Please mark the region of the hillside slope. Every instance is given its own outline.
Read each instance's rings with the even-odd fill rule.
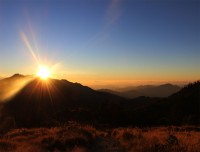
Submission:
[[[147,98],[142,98],[143,104],[134,101],[138,100],[139,99],[135,99],[129,101],[133,104],[128,104],[126,108],[126,112],[129,116],[127,121],[133,123],[131,124],[152,125],[150,124],[157,125],[184,125],[188,124],[195,125],[199,125],[200,123],[200,83],[199,81],[188,85],[178,92],[166,98],[157,99],[157,101],[149,101],[153,98],[145,99]]]
[[[101,120],[104,121],[101,117],[102,113],[105,115],[109,115],[110,111],[105,112],[108,106],[108,108],[112,105],[112,109],[115,113],[119,113],[120,105],[126,100],[121,97],[107,93],[97,92],[88,87],[82,85],[78,83],[72,83],[66,80],[62,80],[50,79],[48,81],[44,81],[36,78],[30,82],[18,93],[9,101],[4,103],[1,111],[2,115],[1,119],[5,119],[10,118],[14,119],[17,126],[22,127],[30,127],[47,125],[51,125],[55,121],[63,122],[67,121],[72,120],[94,123]]]

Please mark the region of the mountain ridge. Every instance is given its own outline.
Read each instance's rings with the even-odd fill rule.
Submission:
[[[105,92],[96,91],[86,86],[84,86],[79,83],[73,83],[66,80],[60,80],[54,79],[42,80],[38,78],[34,78],[23,86],[20,91],[7,101],[0,104],[0,121],[4,124],[0,128],[9,128],[7,125],[13,122],[11,126],[24,127],[30,127],[51,126],[55,125],[55,122],[60,123],[64,123],[70,121],[75,121],[88,124],[99,125],[106,124],[110,126],[149,126],[172,125],[199,125],[200,123],[199,113],[200,107],[199,99],[200,95],[200,81],[185,87],[180,91],[168,97],[163,98],[153,97],[146,97],[142,96],[134,99],[128,99]],[[26,77],[21,78],[25,79]]]
[[[82,115],[74,116],[77,114],[71,111],[82,112],[87,115],[87,109],[95,115],[96,115],[96,111],[100,112],[101,106],[108,104],[119,104],[125,100],[121,97],[119,97],[111,94],[98,92],[88,87],[83,86],[78,83],[73,83],[66,80],[62,80],[50,79],[48,81],[40,80],[38,77],[28,84],[13,98],[10,101],[5,103],[4,107],[5,111],[3,113],[7,114],[15,118],[19,126],[25,126],[30,127],[29,126],[39,125],[49,118],[49,117],[53,118],[55,113],[56,117],[61,113],[60,119],[65,119],[64,117],[71,119],[74,117],[80,117],[78,119],[84,119],[84,121],[87,121],[86,118],[83,118]],[[92,117],[90,121],[94,120],[96,119]],[[80,109],[85,109],[82,111]],[[26,113],[26,116],[23,114]]]
[[[146,85],[134,87],[133,88],[129,87],[129,89],[125,89],[125,91],[115,91],[107,89],[99,89],[98,91],[104,92],[108,92],[117,95],[127,98],[134,98],[142,96],[157,97],[167,97],[173,94],[174,93],[178,92],[181,88],[179,86],[168,83],[164,84],[158,85]]]

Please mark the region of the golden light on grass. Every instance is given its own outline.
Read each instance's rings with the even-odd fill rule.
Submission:
[[[37,76],[40,77],[40,78],[45,80],[45,79],[49,78],[51,74],[50,69],[48,69],[48,68],[44,66],[40,66],[37,73]]]

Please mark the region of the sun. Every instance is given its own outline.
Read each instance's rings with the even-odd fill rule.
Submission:
[[[49,69],[48,68],[44,66],[40,66],[38,70],[37,75],[38,76],[42,79],[48,79],[46,78],[50,77],[51,73]]]

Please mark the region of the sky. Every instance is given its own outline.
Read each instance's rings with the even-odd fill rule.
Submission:
[[[200,0],[83,0],[16,0],[0,0],[0,76],[6,77],[18,73],[27,75],[36,73],[38,68],[38,62],[49,67],[53,67],[52,77],[60,79],[66,79],[73,82],[78,82],[96,88],[103,88],[120,87],[143,84],[180,83],[184,83],[200,79]]]

